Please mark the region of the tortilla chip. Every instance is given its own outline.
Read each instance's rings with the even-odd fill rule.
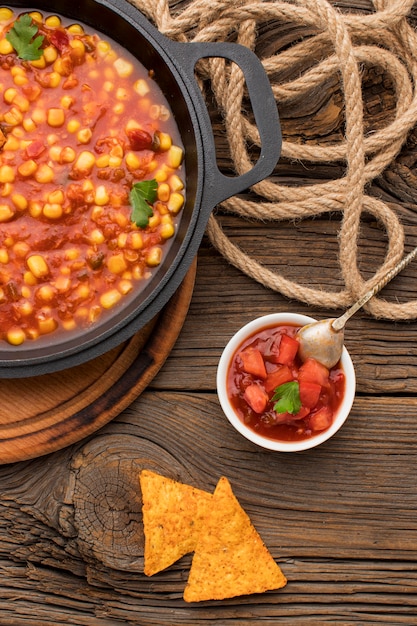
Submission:
[[[196,548],[191,567],[187,585],[184,592],[184,600],[188,602],[197,602],[207,600],[220,600],[246,594],[259,593],[285,586],[286,578],[274,560],[233,493],[229,481],[223,476],[217,484]]]
[[[201,522],[205,517],[206,509],[212,498],[211,494],[188,485],[183,484],[148,470],[143,470],[140,475],[140,482],[142,493],[142,507],[145,538],[144,561],[144,572],[148,577],[166,568],[186,554],[194,551],[201,526]]]

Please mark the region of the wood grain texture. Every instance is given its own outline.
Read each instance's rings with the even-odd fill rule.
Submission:
[[[264,288],[226,263],[204,238],[199,251],[195,285],[187,317],[163,367],[147,384],[148,388],[98,431],[44,457],[0,466],[0,624],[5,626],[62,625],[87,626],[180,626],[202,624],[253,626],[340,624],[347,626],[417,625],[417,323],[374,320],[363,309],[350,320],[346,330],[346,344],[354,362],[359,386],[351,415],[339,433],[317,449],[290,455],[265,451],[246,441],[232,429],[221,411],[215,388],[216,367],[225,343],[239,327],[255,317],[275,311],[301,312],[319,318],[329,317],[329,311],[308,306]],[[145,467],[210,491],[222,474],[228,477],[239,500],[290,582],[282,591],[190,606],[181,600],[191,561],[190,555],[151,579],[143,575],[143,532],[138,474]],[[342,284],[338,262],[337,234],[340,225],[339,216],[276,224],[250,222],[227,215],[218,215],[224,229],[234,242],[262,263],[296,281],[337,291]],[[405,227],[407,250],[417,245],[417,135],[413,132],[401,154],[368,190],[393,206]],[[330,141],[342,132],[338,83],[330,80],[323,92],[283,112],[283,128],[289,137],[313,140],[315,135]],[[379,72],[364,68],[365,118],[382,121],[394,107],[390,85]],[[369,277],[385,256],[385,244],[379,225],[368,215],[362,220],[359,247],[361,272]],[[323,164],[308,171],[299,163],[282,160],[274,175],[294,185],[341,176],[342,166]],[[416,297],[417,261],[405,269],[381,294],[390,302]],[[295,37],[283,24],[263,24],[257,51],[267,54]],[[212,112],[220,165],[230,167],[220,119]],[[332,3],[342,10],[373,11],[372,0],[341,0]],[[299,123],[313,113],[316,126]],[[176,0],[170,4],[182,7],[189,0]],[[411,19],[417,21],[417,4]]]

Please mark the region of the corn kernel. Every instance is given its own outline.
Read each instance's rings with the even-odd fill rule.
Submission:
[[[173,191],[180,191],[184,188],[184,184],[180,177],[178,175],[174,174],[169,178],[168,183],[172,192]]]
[[[155,180],[159,183],[165,182],[168,178],[168,175],[164,168],[160,168],[155,174],[154,176]]]
[[[51,159],[56,162],[59,162],[61,159],[62,148],[61,147],[57,145],[52,145],[54,146],[51,146],[48,153],[50,158]]]
[[[26,301],[20,303],[19,307],[19,311],[21,315],[26,316],[30,316],[33,312],[33,307],[31,303],[26,300]],[[23,287],[22,290],[22,294],[30,291],[27,287]],[[23,296],[26,297],[30,297],[30,293],[29,296]]]
[[[43,50],[44,57],[47,64],[51,64],[55,62],[58,56],[58,52],[56,48],[54,46],[50,45]]]
[[[171,148],[172,144],[172,140],[171,136],[167,133],[161,132],[158,133],[159,145],[159,149],[164,152],[168,151]]]
[[[25,341],[26,337],[26,336],[23,330],[19,327],[14,326],[10,328],[7,332],[6,337],[7,341],[12,345],[16,345],[14,346],[20,345]]]
[[[0,165],[0,183],[10,183],[14,181],[15,179],[15,174],[14,170],[15,169],[10,166],[6,165],[2,165],[1,167]]]
[[[13,247],[13,251],[15,255],[19,258],[25,258],[27,254],[28,254],[30,250],[30,245],[22,241],[18,241]]]
[[[78,131],[77,136],[77,141],[81,144],[88,144],[90,141],[92,137],[92,132],[90,128],[86,128]]]
[[[9,41],[5,38],[0,39],[0,54],[5,55],[9,54],[13,52],[13,47]]]
[[[69,277],[67,276],[62,275],[57,277],[53,284],[56,289],[60,292],[64,292],[68,290],[69,289],[71,285],[71,281]]]
[[[162,259],[162,250],[159,246],[155,246],[150,249],[146,255],[146,264],[151,267],[155,267],[159,265]]]
[[[109,257],[107,261],[107,266],[110,272],[117,274],[121,273],[127,269],[127,265],[123,254],[118,254]]]
[[[65,119],[65,114],[63,108],[49,108],[47,115],[47,122],[49,126],[54,127],[60,127],[64,125]]]
[[[76,156],[76,153],[74,149],[68,146],[64,148],[63,148],[60,154],[60,158],[59,160],[63,163],[71,163],[75,160]]]
[[[3,248],[0,248],[0,263],[3,264],[7,264],[9,261],[9,255],[7,249]]]
[[[26,112],[29,110],[30,104],[29,100],[21,94],[17,94],[14,98],[13,100],[13,104],[19,108],[21,112]]]
[[[88,285],[86,284],[82,284],[76,289],[75,293],[78,299],[81,300],[86,300],[90,295],[90,289]]]
[[[12,126],[16,126],[22,123],[23,119],[23,116],[21,112],[18,108],[14,107],[13,106],[10,110],[5,113],[3,118],[7,125]]]
[[[120,301],[122,294],[116,289],[112,289],[102,294],[100,298],[100,303],[103,308],[108,309],[112,307]]]
[[[1,7],[0,10],[0,22],[6,22],[10,20],[13,16],[13,14],[12,10],[6,7]]]
[[[34,201],[30,201],[29,206],[29,213],[33,218],[37,218],[42,214],[43,206],[40,202]]]
[[[45,18],[45,25],[49,28],[58,28],[61,24],[61,19],[58,17],[60,16],[52,15]]]
[[[105,41],[101,40],[97,43],[97,52],[98,52],[100,56],[104,57],[105,56],[111,51],[111,47],[109,43]]]
[[[16,137],[12,135],[8,135],[7,141],[6,142],[3,147],[4,152],[5,151],[16,151],[20,149],[20,142]]]
[[[24,195],[20,194],[14,194],[11,196],[11,200],[17,210],[21,211],[25,210],[28,206],[28,202]]]
[[[45,163],[41,163],[35,173],[35,178],[37,182],[44,184],[54,181],[54,170],[50,166]]]
[[[45,276],[49,273],[49,268],[46,261],[43,256],[39,255],[32,255],[28,257],[26,262],[29,269],[36,278],[41,278]]]
[[[137,155],[133,152],[128,152],[125,157],[125,161],[127,168],[131,171],[133,171],[139,168],[141,164],[141,161]]]
[[[25,271],[23,277],[24,283],[27,285],[33,286],[37,284],[37,279],[33,274],[31,271]]]
[[[65,109],[70,109],[71,107],[74,103],[75,102],[73,97],[66,95],[62,97],[60,101],[61,107]]]
[[[75,329],[76,327],[76,323],[73,317],[68,319],[62,320],[61,323],[62,327],[67,331],[70,331]]]
[[[115,115],[122,115],[125,110],[125,105],[121,102],[119,102],[115,104],[112,110]]]
[[[150,89],[145,79],[139,79],[134,83],[133,87],[135,91],[138,95],[143,97],[144,96],[148,93],[149,93]]]
[[[122,157],[110,155],[109,160],[109,167],[111,167],[116,168],[121,166],[122,162]]]
[[[38,59],[30,61],[30,64],[34,67],[38,69],[44,69],[46,66],[46,61],[43,55]]]
[[[167,161],[169,166],[170,167],[174,169],[178,168],[181,165],[183,157],[183,150],[179,146],[173,145],[172,145],[168,152],[168,157]]]
[[[110,81],[108,80],[103,83],[103,88],[105,92],[110,93],[114,88],[114,84]]]
[[[53,287],[50,285],[41,285],[36,291],[36,295],[37,299],[41,300],[44,302],[48,302],[52,301],[55,295],[55,291]]]
[[[168,208],[171,213],[176,214],[180,211],[184,203],[184,198],[181,194],[177,192],[173,192],[170,196],[169,200],[167,204]]]
[[[38,167],[36,162],[32,159],[30,159],[22,163],[18,168],[18,172],[21,176],[26,177],[33,175],[36,171]]]
[[[116,90],[116,99],[120,100],[124,100],[128,98],[128,93],[127,89],[120,87]]]
[[[56,321],[51,317],[43,319],[38,319],[38,324],[39,332],[42,334],[47,334],[52,332],[56,329],[58,325]]]
[[[37,127],[35,123],[32,118],[24,118],[23,123],[22,121],[23,128],[24,128],[26,132],[33,132]]]
[[[2,197],[6,197],[10,195],[13,189],[13,185],[11,183],[7,182],[8,183],[3,183],[0,196],[1,195]]]
[[[71,248],[65,251],[65,258],[68,260],[74,260],[78,258],[80,254],[80,252],[78,248]]]
[[[96,166],[100,168],[107,167],[109,164],[109,160],[110,158],[108,154],[104,154],[97,158],[96,162]]]
[[[175,233],[175,229],[173,225],[168,223],[161,225],[160,233],[161,237],[166,240],[167,239],[171,238]]]
[[[160,223],[160,218],[159,214],[155,213],[149,219],[148,224],[150,228],[156,228]]]
[[[61,189],[57,189],[48,194],[48,202],[52,203],[63,204],[65,199],[63,191]]]
[[[4,100],[7,104],[11,104],[18,93],[17,90],[11,87],[11,88],[6,89],[3,94],[3,98]]]
[[[113,64],[114,67],[119,77],[124,78],[125,78],[129,77],[132,73],[134,68],[132,64],[128,61],[119,57]]]
[[[83,34],[84,32],[84,31],[83,27],[79,24],[73,24],[69,26],[67,30],[71,33],[74,34]]]
[[[127,295],[133,288],[133,285],[131,281],[124,279],[126,280],[121,280],[118,286],[118,287],[120,291],[123,295]]]
[[[75,119],[71,119],[67,124],[67,131],[71,133],[75,133],[79,130],[81,125],[80,121]]]
[[[109,200],[109,196],[107,191],[104,185],[99,185],[96,190],[95,195],[94,201],[96,205],[101,206],[108,204]]]
[[[166,183],[160,183],[162,184],[158,186],[157,195],[158,199],[162,202],[167,202],[170,196],[170,192],[171,192],[169,185]]]
[[[32,16],[33,21],[37,22],[37,23],[41,24],[43,20],[43,18],[42,14],[38,11],[31,11],[29,14],[31,18]]]
[[[88,151],[82,151],[79,155],[73,167],[82,172],[86,172],[86,173],[90,172],[95,164],[96,160],[94,154]]]
[[[130,244],[132,249],[137,250],[142,249],[143,245],[143,240],[142,236],[140,232],[135,232],[131,234],[130,240]]]
[[[128,236],[127,233],[120,233],[118,236],[117,240],[117,244],[119,248],[125,248],[127,243]]]
[[[98,245],[105,242],[105,238],[101,230],[97,229],[95,229],[91,232],[90,237],[90,243]]]
[[[17,86],[21,86],[26,84],[29,82],[27,76],[26,78],[26,74],[19,74],[14,77],[13,81]]]
[[[7,205],[1,205],[0,203],[0,223],[9,221],[14,215],[14,211]]]
[[[59,219],[63,214],[63,209],[61,204],[55,203],[45,203],[44,207],[43,208],[43,215],[49,219]]]
[[[33,110],[31,116],[34,122],[39,125],[45,122],[46,120],[46,113],[44,109],[42,108],[38,107],[34,109]]]
[[[78,61],[82,59],[85,55],[86,51],[85,46],[82,40],[80,39],[74,39],[70,41],[71,53],[71,58],[76,61],[78,60]]]
[[[49,74],[49,87],[54,88],[58,87],[61,81],[61,77],[60,73],[54,71]]]

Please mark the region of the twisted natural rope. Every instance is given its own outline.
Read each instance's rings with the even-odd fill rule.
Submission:
[[[181,10],[171,11],[167,0],[130,0],[168,36],[179,41],[225,41],[233,32],[238,43],[255,49],[258,25],[273,20],[309,27],[309,37],[280,53],[262,60],[268,76],[299,66],[306,59],[322,59],[298,78],[283,84],[272,84],[278,107],[315,89],[338,72],[341,78],[345,105],[345,140],[335,145],[303,145],[283,140],[282,157],[313,163],[343,161],[347,164],[344,176],[336,180],[294,188],[266,179],[253,188],[262,199],[256,202],[233,197],[221,204],[226,211],[247,218],[266,220],[293,220],[337,211],[343,216],[339,234],[339,258],[345,289],[337,293],[306,287],[268,270],[232,243],[222,230],[214,215],[210,217],[207,232],[213,245],[234,265],[261,283],[289,297],[315,305],[334,308],[348,305],[373,284],[402,257],[404,249],[404,231],[394,210],[381,201],[366,194],[365,186],[381,173],[397,155],[417,120],[417,35],[407,21],[415,0],[373,0],[374,13],[359,15],[338,12],[327,0],[210,0],[193,0]],[[237,66],[227,67],[224,59],[216,58],[201,65],[201,72],[210,78],[219,107],[223,111],[231,155],[237,172],[243,173],[252,167],[246,144],[260,144],[257,128],[243,115],[244,79]],[[397,104],[394,117],[386,127],[364,136],[362,91],[359,67],[361,63],[378,66],[389,75],[395,90]],[[357,267],[357,244],[362,211],[370,213],[384,226],[388,240],[385,261],[370,281],[364,282]],[[390,319],[409,319],[417,317],[417,299],[398,305],[374,297],[366,306],[373,315]]]

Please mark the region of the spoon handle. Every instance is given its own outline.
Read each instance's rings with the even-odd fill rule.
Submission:
[[[417,256],[417,246],[395,266],[389,271],[368,291],[341,316],[335,319],[332,323],[333,330],[337,332],[343,329],[348,319],[362,307],[400,272]]]

